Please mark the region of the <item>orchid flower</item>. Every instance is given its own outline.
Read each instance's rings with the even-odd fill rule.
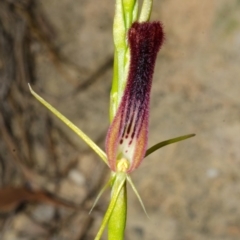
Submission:
[[[108,225],[108,240],[123,240],[126,222],[127,204],[127,196],[126,181],[130,184],[141,204],[145,213],[146,211],[142,201],[129,175],[133,171],[138,168],[144,158],[160,148],[169,144],[184,140],[194,136],[194,134],[182,136],[158,143],[147,150],[150,97],[154,67],[155,65],[157,54],[163,42],[164,38],[163,28],[161,22],[149,22],[150,15],[152,7],[152,0],[143,0],[142,10],[138,15],[138,0],[116,0],[116,10],[113,30],[115,51],[114,52],[114,70],[112,88],[110,95],[110,126],[107,133],[106,142],[106,153],[102,150],[85,134],[76,126],[36,93],[32,89],[29,84],[30,91],[38,101],[39,101],[83,139],[100,157],[108,166],[111,170],[111,176],[109,180],[97,196],[90,213],[102,194],[108,186],[112,187],[111,199],[99,230],[95,238],[97,240],[101,238],[106,225]]]
[[[145,22],[141,23],[135,22],[128,31],[128,39],[130,50],[130,64],[126,87],[116,114],[108,131],[106,142],[106,150],[109,166],[113,172],[121,171],[129,173],[138,167],[145,155],[146,151],[148,136],[148,127],[149,111],[150,93],[152,82],[153,72],[157,54],[163,42],[163,30],[161,24],[158,22]],[[124,166],[122,169],[123,163],[124,161]]]

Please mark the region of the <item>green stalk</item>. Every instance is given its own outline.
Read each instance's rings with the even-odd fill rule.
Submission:
[[[133,22],[137,21],[138,11],[138,0],[116,0],[115,9],[115,14],[113,28],[114,52],[114,63],[112,87],[110,95],[110,121],[111,123],[116,113],[122,97],[126,84],[130,61],[130,53],[127,41],[127,33]],[[125,174],[118,172],[112,187],[112,192],[110,205],[98,235],[99,239],[101,235],[108,218],[109,216],[108,225],[108,240],[124,240],[124,235],[126,223],[127,205],[127,192]],[[140,21],[147,21],[150,16],[152,5],[152,0],[143,0],[143,6],[140,17]],[[145,212],[146,212],[142,202],[130,178],[128,180],[136,193]],[[114,205],[114,198],[118,196]],[[124,185],[122,181],[124,178]]]
[[[127,193],[126,180],[124,184],[125,185],[123,185],[119,194],[113,210],[108,223],[108,240],[122,240],[124,239],[124,235],[126,223],[127,205]],[[118,190],[119,186],[118,186],[120,182],[115,181],[113,186],[112,189],[112,195],[115,195],[117,190]]]

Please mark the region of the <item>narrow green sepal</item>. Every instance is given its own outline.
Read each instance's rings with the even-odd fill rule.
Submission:
[[[147,217],[150,219],[147,213],[146,209],[142,200],[139,193],[138,192],[135,186],[130,177],[131,176],[127,176],[127,180],[132,188],[139,201],[142,208]]]
[[[140,12],[139,22],[144,22],[149,21],[151,15],[153,0],[144,0],[142,5],[141,14]]]
[[[31,84],[28,84],[31,94],[41,103],[47,108],[57,117],[63,122],[87,143],[100,157],[108,166],[106,154],[84,133],[75,125],[68,119],[64,116],[57,110],[45,100],[36,93],[33,90],[30,85]]]
[[[112,86],[110,94],[110,123],[111,123],[117,111],[118,103],[118,57],[116,49],[114,52],[114,58],[113,75]]]
[[[112,176],[109,180],[100,191],[95,200],[92,207],[91,208],[89,212],[90,215],[92,211],[96,205],[98,201],[104,192],[108,187],[112,185],[115,180],[115,176],[116,175]]]
[[[113,34],[114,44],[117,51],[121,50],[126,48],[126,32],[125,21],[123,5],[122,0],[116,0],[115,7],[115,13],[113,27]]]
[[[145,156],[146,157],[160,148],[161,148],[167,145],[181,141],[182,141],[195,136],[197,134],[189,134],[187,135],[182,136],[175,138],[171,139],[158,143],[147,150]]]
[[[133,15],[132,19],[132,23],[135,23],[133,22],[137,21],[138,15],[138,7],[139,3],[138,5],[138,0],[136,0],[135,3],[132,14]]]
[[[138,16],[138,0],[116,0],[115,7],[115,12],[113,28],[113,36],[115,49],[114,52],[114,66],[113,75],[112,88],[110,96],[110,122],[111,122],[116,113],[116,109],[117,109],[119,105],[125,88],[126,82],[129,66],[129,61],[130,55],[127,38],[127,33],[129,28],[131,27],[132,23],[136,21]]]
[[[137,0],[122,0],[123,2],[123,6],[125,17],[125,23],[126,29],[129,29],[132,23],[133,19],[133,12],[136,1]]]

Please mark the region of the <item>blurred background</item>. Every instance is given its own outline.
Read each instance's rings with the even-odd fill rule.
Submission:
[[[103,148],[108,124],[109,92],[111,87],[113,47],[112,38],[112,25],[115,1],[77,0],[0,0],[0,240],[67,240],[93,239],[97,231],[109,201],[110,190],[101,198],[91,215],[87,214],[97,194],[108,178],[109,171],[102,161],[91,151],[87,145],[58,120],[30,95],[27,83],[31,83],[32,88],[70,119]],[[131,174],[137,188],[145,204],[150,220],[145,215],[135,195],[129,188],[129,207],[126,234],[126,240],[234,240],[240,239],[240,84],[240,0],[194,0],[190,1],[154,0],[152,20],[160,20],[164,26],[166,37],[165,43],[158,56],[154,77],[152,90],[149,138],[149,147],[157,142],[189,133],[196,133],[196,137],[160,149],[145,160],[138,170]]]

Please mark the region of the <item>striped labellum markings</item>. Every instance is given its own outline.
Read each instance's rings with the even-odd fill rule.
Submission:
[[[146,150],[148,139],[148,127],[149,115],[150,93],[154,68],[157,54],[163,42],[164,36],[162,27],[159,22],[145,22],[141,23],[135,22],[128,31],[128,40],[130,51],[130,64],[126,87],[116,114],[109,128],[106,139],[106,150],[109,166],[113,172],[123,172],[130,173],[139,166],[144,157]]]

